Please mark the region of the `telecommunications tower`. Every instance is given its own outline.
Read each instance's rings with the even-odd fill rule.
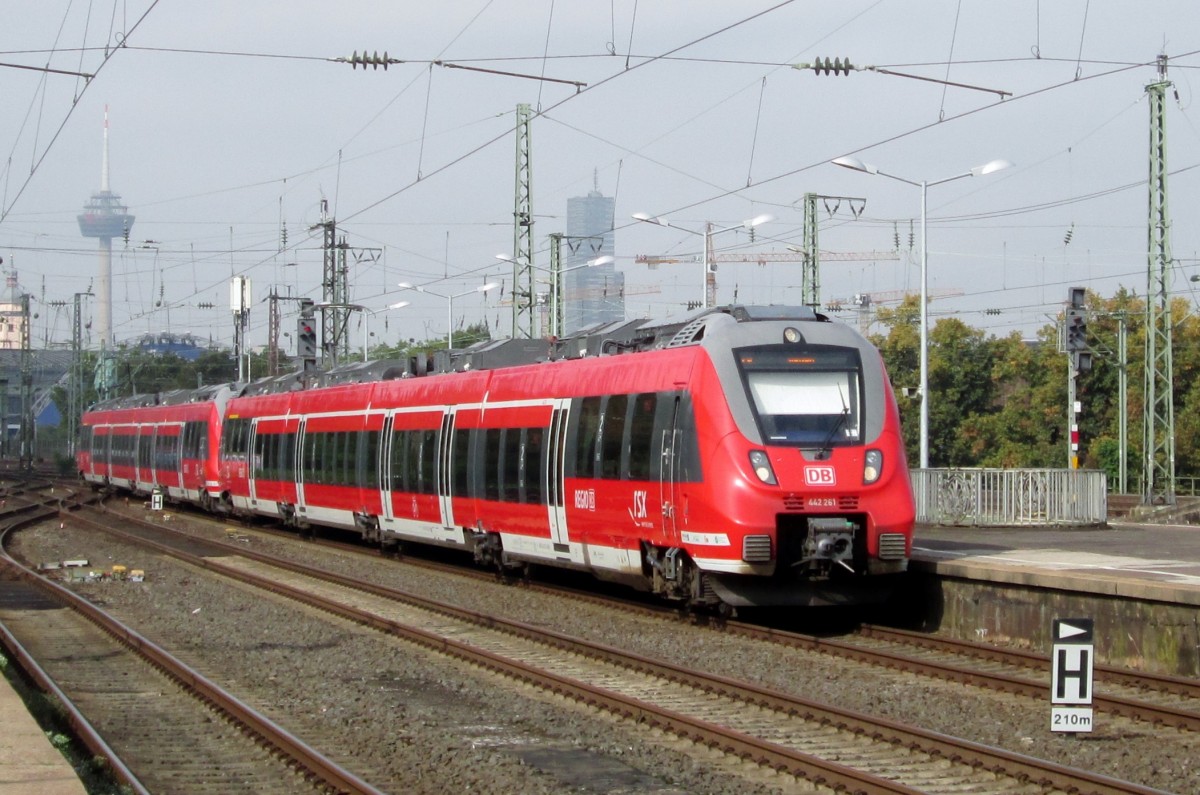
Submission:
[[[121,202],[121,197],[110,190],[109,181],[108,114],[106,105],[104,118],[102,168],[100,190],[92,194],[82,213],[77,217],[82,236],[96,238],[99,242],[99,264],[96,288],[98,315],[97,320],[99,345],[102,350],[111,349],[113,342],[112,327],[111,266],[112,238],[123,238],[127,243],[130,230],[135,219]]]

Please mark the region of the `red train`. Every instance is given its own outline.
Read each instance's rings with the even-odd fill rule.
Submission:
[[[878,352],[854,330],[804,308],[732,306],[699,311],[674,322],[622,322],[564,341],[506,340],[440,356],[442,373],[411,361],[364,364],[318,375],[295,374],[232,389],[226,386],[157,400],[128,398],[96,406],[84,415],[78,467],[87,482],[140,491],[161,487],[170,497],[225,510],[271,516],[300,528],[322,525],[350,528],[379,543],[412,542],[464,548],[483,564],[516,569],[532,563],[576,569],[698,606],[847,604],[885,597],[894,575],[905,570],[911,547],[914,508],[894,396]]]

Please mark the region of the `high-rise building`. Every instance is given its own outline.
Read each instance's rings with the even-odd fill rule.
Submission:
[[[564,334],[569,335],[587,327],[624,319],[624,274],[617,271],[612,263],[583,268],[588,261],[603,256],[611,256],[615,253],[614,228],[615,198],[603,196],[596,187],[587,196],[568,198],[567,227],[563,244],[563,286],[564,298],[563,324]]]

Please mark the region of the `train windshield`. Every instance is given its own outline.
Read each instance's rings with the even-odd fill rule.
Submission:
[[[840,348],[804,348],[773,346],[767,348],[739,350],[737,355],[742,377],[764,439],[767,443],[826,448],[839,445],[856,444],[860,442],[862,405],[861,366],[857,351]]]

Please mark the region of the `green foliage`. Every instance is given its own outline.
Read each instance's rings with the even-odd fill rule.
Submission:
[[[1058,327],[1053,322],[1040,329],[1034,339],[1022,339],[1017,332],[1004,337],[990,337],[955,318],[941,318],[929,332],[930,465],[936,467],[1066,467],[1068,460],[1068,357],[1059,350]],[[1123,289],[1107,300],[1088,294],[1088,343],[1095,361],[1091,371],[1079,374],[1076,383],[1081,440],[1080,467],[1104,469],[1114,481],[1119,467],[1119,421],[1122,411],[1127,418],[1128,472],[1136,479],[1142,441],[1144,331],[1145,301]],[[1181,476],[1200,476],[1200,317],[1190,312],[1184,300],[1173,304],[1173,358],[1177,473]],[[880,309],[875,317],[883,332],[873,337],[897,389],[918,387],[920,347],[918,298],[912,296],[895,309]],[[919,401],[898,395],[904,438],[910,462],[919,460]],[[1127,406],[1119,405],[1118,330],[1123,316],[1127,334]]]

